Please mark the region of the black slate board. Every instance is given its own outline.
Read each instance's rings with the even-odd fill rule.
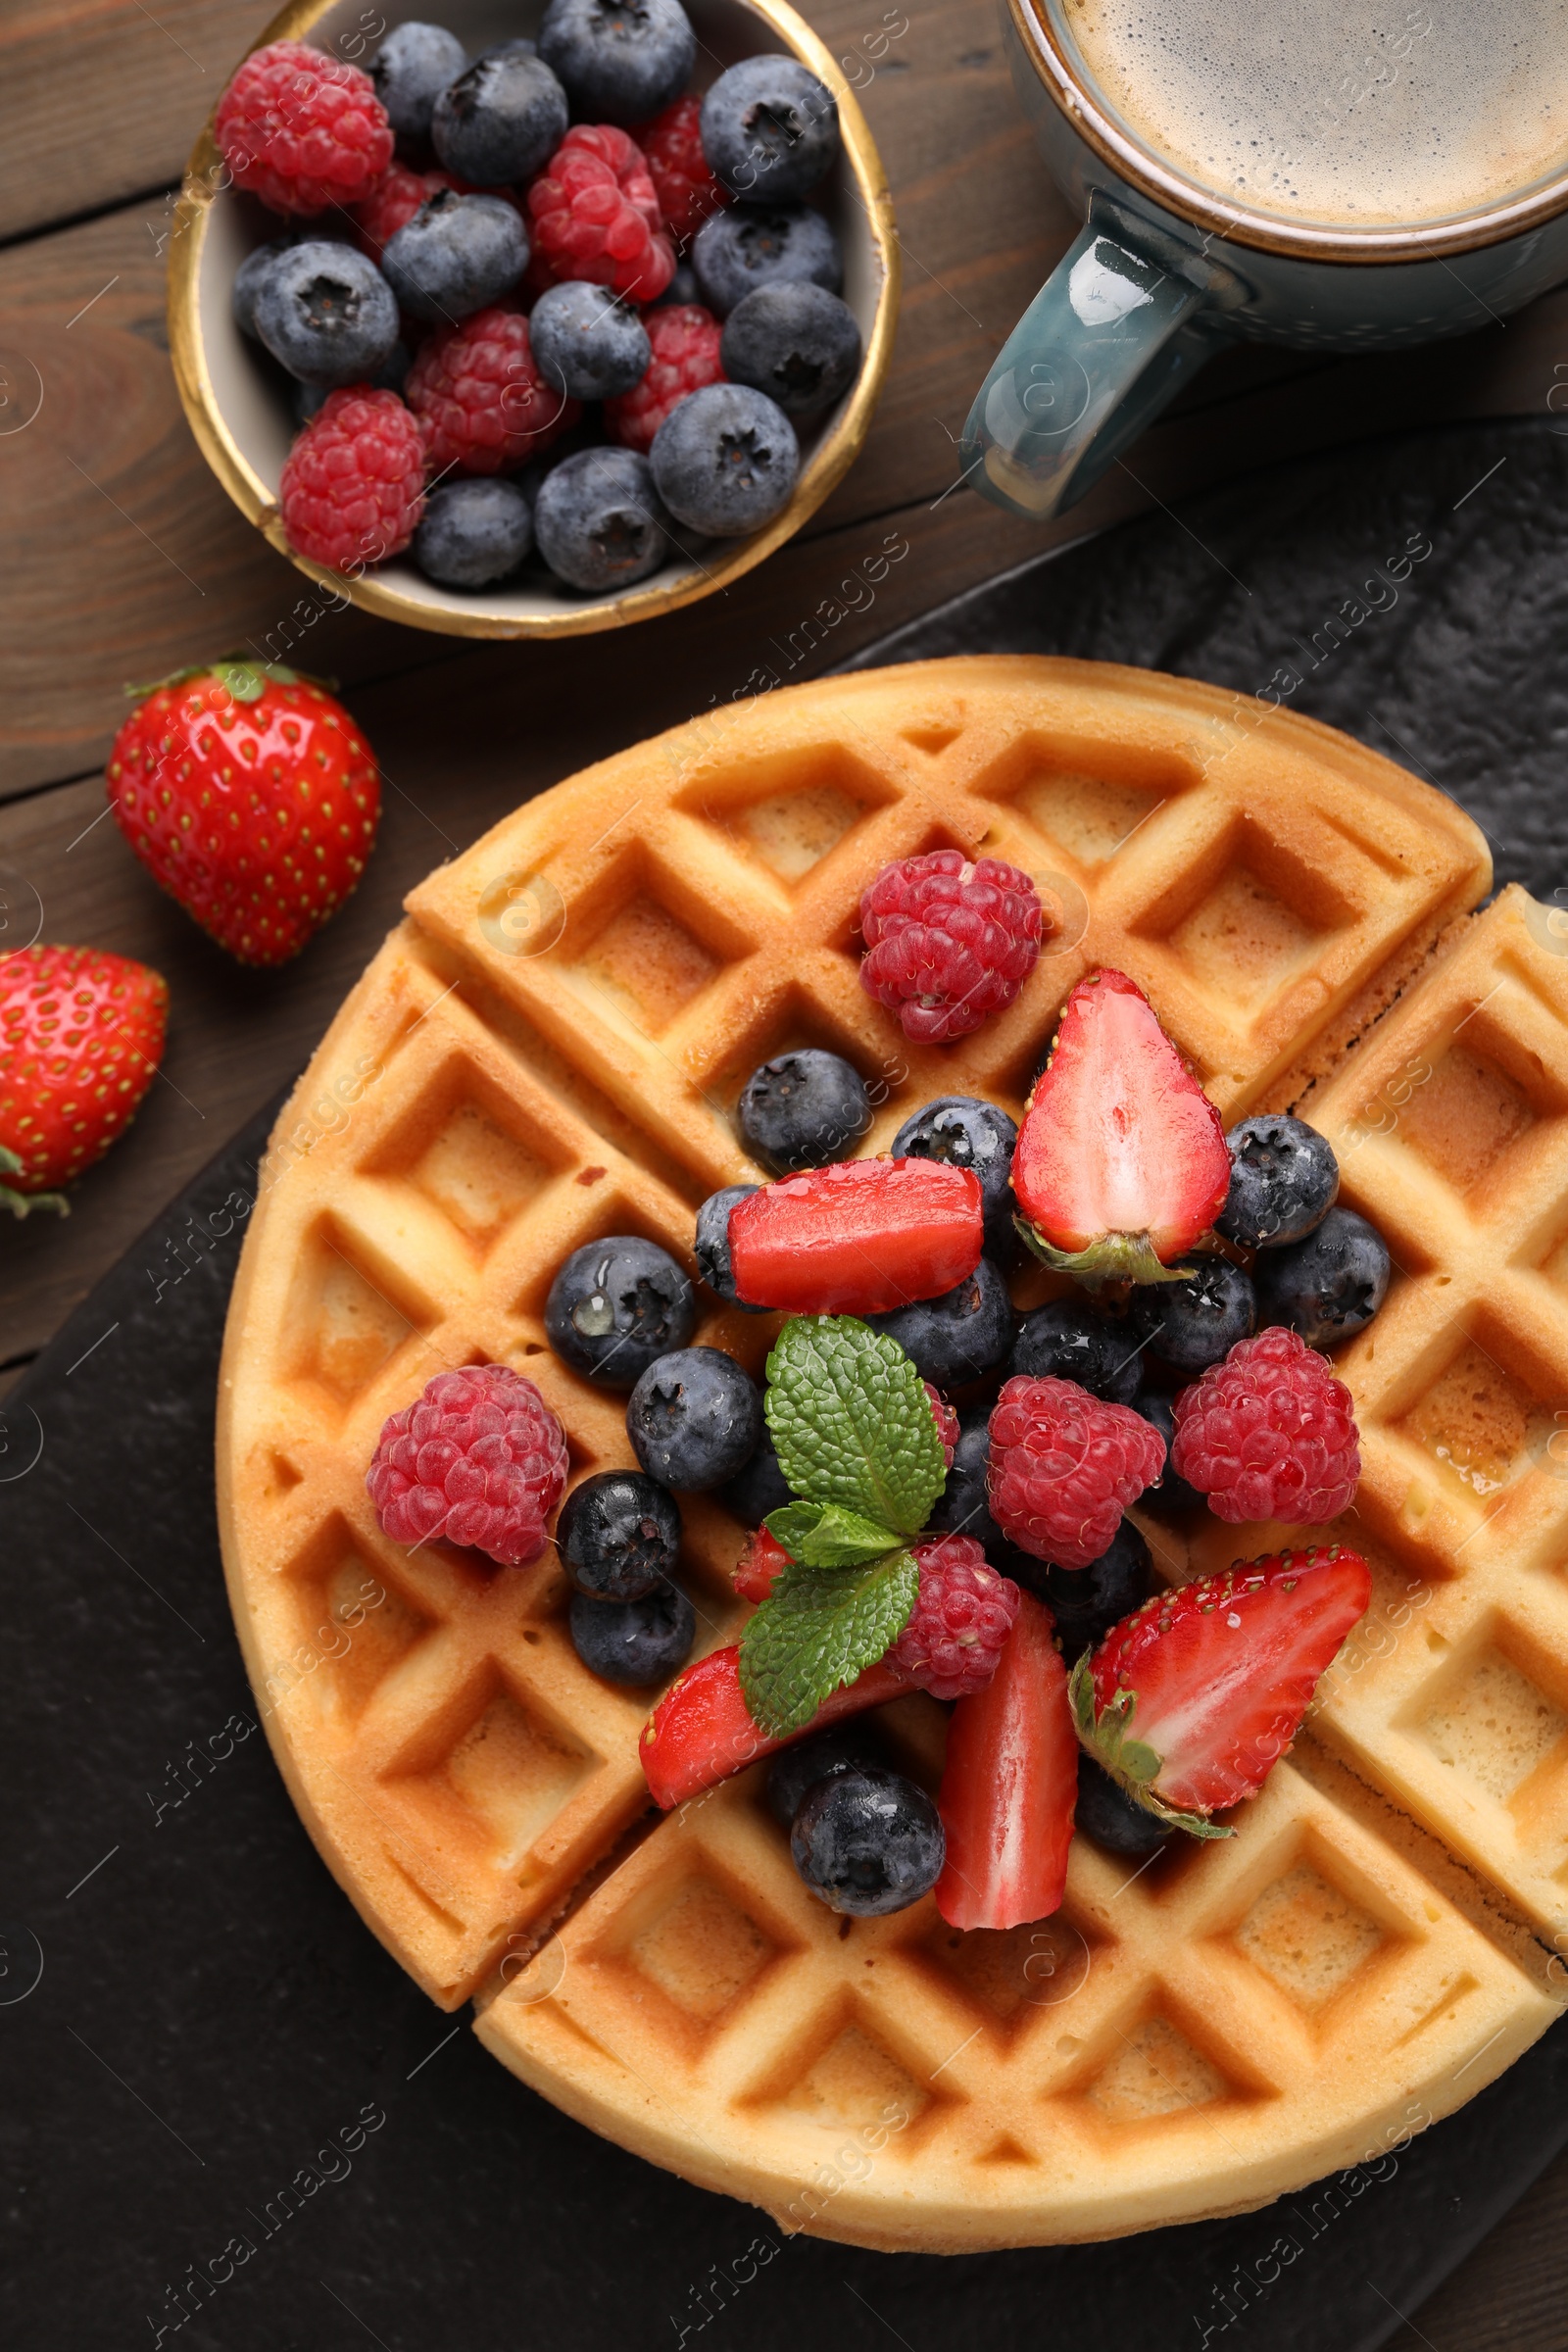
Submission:
[[[1470,2106],[1392,2159],[1266,2212],[1089,2248],[936,2260],[788,2241],[753,2210],[696,2190],[596,2139],[521,2087],[404,1978],[339,1894],[297,1822],[256,1722],[222,1593],[210,1465],[217,1353],[242,1228],[225,1202],[252,1190],[267,1118],[249,1127],[149,1231],[67,1325],[6,1406],[0,1430],[0,1636],[7,1660],[0,1861],[0,2118],[13,2341],[244,2352],[380,2343],[386,2352],[469,2352],[514,2341],[589,2352],[716,2343],[786,2352],[815,2339],[852,2347],[1115,2343],[1122,2352],[1373,2352],[1520,2194],[1568,2135],[1568,2022]],[[1294,466],[1033,564],[936,612],[862,662],[978,649],[1062,652],[1148,663],[1255,690],[1288,663],[1301,676],[1291,701],[1403,758],[1454,793],[1494,836],[1499,871],[1547,895],[1568,877],[1568,807],[1559,782],[1568,717],[1568,447],[1545,423],[1442,432]],[[1328,632],[1334,613],[1412,539],[1431,546],[1381,612]]]

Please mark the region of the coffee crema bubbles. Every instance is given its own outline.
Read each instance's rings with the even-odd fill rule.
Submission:
[[[1220,199],[1288,220],[1370,228],[1442,221],[1491,208],[1568,169],[1568,34],[1560,0],[1493,0],[1490,6],[1394,4],[1374,19],[1332,0],[1049,0],[1056,29],[1087,82],[1141,144]]]

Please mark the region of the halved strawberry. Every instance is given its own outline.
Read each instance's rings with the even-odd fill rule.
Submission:
[[[764,1526],[758,1529],[748,1537],[746,1547],[731,1572],[731,1584],[739,1597],[758,1603],[767,1598],[776,1576],[789,1562],[791,1556]]]
[[[982,1191],[974,1173],[938,1160],[846,1160],[791,1176],[753,1193],[731,1211],[728,1230],[736,1295],[748,1304],[804,1313],[872,1314],[942,1295],[973,1273],[983,1250]]]
[[[1088,1283],[1176,1281],[1187,1271],[1174,1263],[1212,1223],[1227,1198],[1232,1168],[1219,1114],[1189,1072],[1137,983],[1118,971],[1102,968],[1077,984],[1062,1011],[1048,1067],[1036,1082],[1015,1151],[1011,1181],[1022,1211],[1018,1230],[1045,1263]]]
[[[739,1677],[737,1645],[712,1651],[678,1678],[648,1719],[638,1748],[650,1791],[665,1811],[753,1763],[843,1717],[909,1693],[908,1680],[882,1661],[866,1669],[856,1682],[835,1691],[800,1731],[782,1740],[768,1737],[756,1724],[747,1708]]]
[[[1254,1794],[1276,1760],[1288,1750],[1324,1671],[1370,1601],[1372,1579],[1363,1557],[1337,1545],[1274,1554],[1153,1597],[1112,1629],[1095,1652],[1079,1661],[1069,1681],[1073,1713],[1081,1742],[1130,1796],[1156,1816],[1202,1838],[1233,1835],[1206,1817]]]
[[[1066,1670],[1054,1643],[1052,1613],[1027,1592],[992,1681],[981,1692],[958,1698],[950,1721],[946,1762],[938,1802],[947,1839],[945,1867],[934,1891],[941,1916],[955,1929],[1005,1929],[1050,1916],[1061,1904],[1077,1791],[1077,1746],[1068,1700]]]

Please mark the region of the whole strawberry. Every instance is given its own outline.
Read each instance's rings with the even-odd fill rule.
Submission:
[[[98,1159],[130,1120],[155,1076],[165,1041],[169,991],[161,975],[138,962],[102,950],[37,944],[0,958],[0,1202],[20,1216],[44,1205],[68,1214],[68,1204],[57,1190]]]
[[[126,841],[157,881],[223,947],[244,964],[270,965],[290,959],[356,888],[373,844],[379,815],[380,780],[375,760],[351,714],[323,687],[283,666],[234,659],[181,672],[145,696],[116,738],[107,769],[108,795]]]

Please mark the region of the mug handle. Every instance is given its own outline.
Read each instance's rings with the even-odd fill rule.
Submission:
[[[1141,253],[1118,222],[1115,235],[1090,221],[1015,326],[974,400],[959,448],[965,480],[993,503],[1029,519],[1045,520],[1074,504],[1216,347],[1203,288]]]

